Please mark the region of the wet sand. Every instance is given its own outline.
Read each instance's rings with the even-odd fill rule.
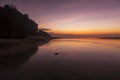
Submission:
[[[38,38],[34,37],[36,38],[31,37],[33,38],[23,39],[0,39],[0,57],[5,56],[13,55],[16,54],[23,53],[32,49],[36,48],[36,46],[44,44],[48,42],[49,42],[50,39],[48,38]]]
[[[94,39],[55,39],[46,44],[38,46],[35,52],[32,53],[32,54],[29,52],[22,53],[26,55],[23,55],[21,54],[17,56],[16,54],[14,57],[4,58],[3,62],[0,65],[0,80],[10,80],[8,79],[15,80],[120,80],[120,40]]]

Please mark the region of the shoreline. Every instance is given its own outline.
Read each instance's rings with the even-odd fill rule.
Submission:
[[[61,39],[59,38],[53,38],[55,37],[51,38],[53,37],[49,38],[43,37],[42,38],[36,37],[28,37],[30,38],[22,39],[0,39],[0,57],[10,56],[16,54],[21,54],[28,51],[35,49],[37,49],[38,46],[41,45],[45,44],[51,40],[52,39]],[[102,37],[104,38],[98,38],[101,39],[109,39],[120,40],[120,38],[106,37]]]
[[[0,39],[0,57],[10,56],[18,54],[21,54],[31,50],[38,49],[36,48],[40,45],[46,44],[45,43],[49,42],[49,39],[44,39],[46,38],[42,39]]]

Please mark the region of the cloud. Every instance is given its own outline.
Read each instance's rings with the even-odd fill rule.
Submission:
[[[39,30],[50,31],[51,29],[46,28],[42,28]]]

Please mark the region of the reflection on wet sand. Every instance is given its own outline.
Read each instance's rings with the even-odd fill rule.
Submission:
[[[23,64],[27,63],[30,58],[34,55],[35,55],[35,54],[38,49],[38,45],[34,46],[34,48],[30,50],[23,53],[18,53],[11,55],[0,56],[0,80],[9,80],[10,75],[11,77],[15,77],[17,76],[12,76],[16,74]],[[47,43],[51,40],[47,40],[47,41],[40,42],[40,45],[48,44]],[[15,79],[17,78],[13,79],[13,80],[17,80]],[[7,76],[6,77],[6,78],[3,77]],[[38,43],[39,45],[39,42]]]
[[[9,56],[0,57],[0,70],[3,70],[4,68],[4,70],[8,68],[9,69],[16,69],[20,67],[20,65],[27,61],[32,55],[34,55],[37,50],[37,45],[35,49],[34,47],[34,49],[24,53],[20,54],[16,54]]]
[[[5,60],[7,62],[1,62],[0,73],[0,80],[45,80],[120,80],[120,52],[119,48],[114,47],[116,46],[120,46],[120,40],[113,40],[93,39],[55,39],[46,44],[38,46],[36,52],[30,53],[24,55],[12,56],[9,60],[9,58]]]

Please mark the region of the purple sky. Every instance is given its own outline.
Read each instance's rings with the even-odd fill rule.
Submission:
[[[47,28],[52,30],[50,31],[59,34],[94,34],[103,33],[116,34],[120,33],[120,0],[0,0],[0,5],[8,4],[12,4],[16,6],[18,9],[20,11],[24,13],[28,13],[30,17],[38,23],[40,28],[42,27]]]

